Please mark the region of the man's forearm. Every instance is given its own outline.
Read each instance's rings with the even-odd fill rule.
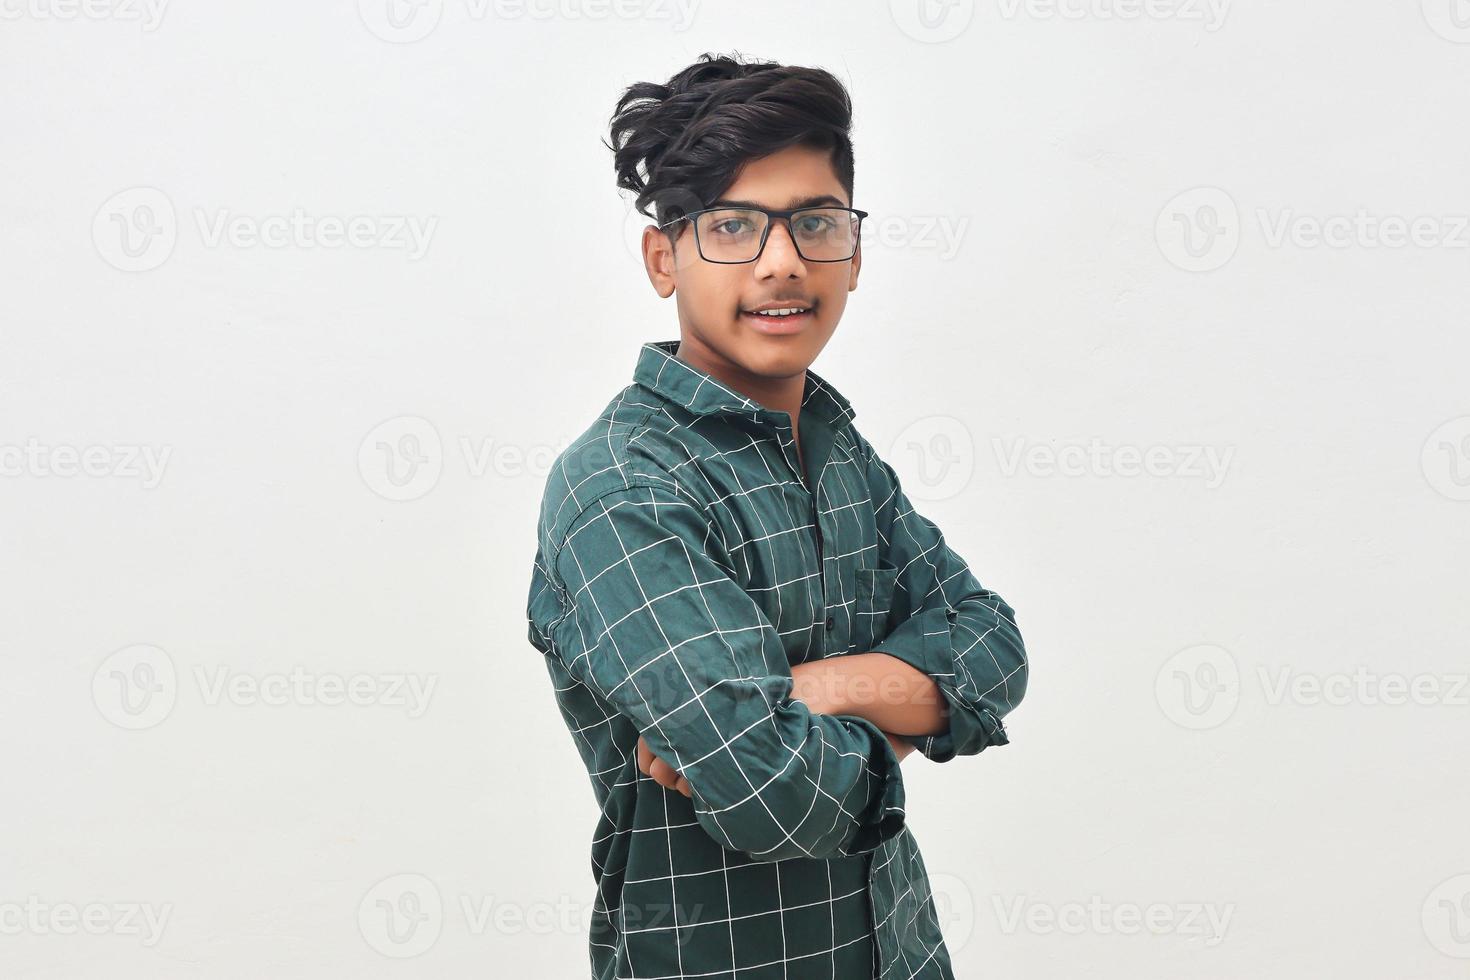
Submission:
[[[883,731],[904,736],[937,735],[948,730],[948,715],[945,701],[932,678],[902,660],[881,652],[871,651],[830,657],[797,665],[791,669],[795,683],[792,695],[805,701],[812,710],[827,714],[851,714],[867,719]]]

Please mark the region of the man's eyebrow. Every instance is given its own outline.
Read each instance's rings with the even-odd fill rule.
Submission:
[[[805,207],[826,206],[847,207],[845,203],[835,196],[828,194],[804,198],[792,202],[783,210],[792,210]],[[707,206],[713,208],[765,208],[765,205],[750,200],[735,200],[722,198],[711,203]]]

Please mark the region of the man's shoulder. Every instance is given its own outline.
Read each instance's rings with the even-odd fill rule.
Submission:
[[[692,495],[681,479],[680,464],[689,462],[687,421],[677,408],[634,382],[617,393],[597,416],[551,463],[543,493],[537,534],[543,550],[554,554],[578,517],[601,498],[616,492],[650,487],[688,498]]]

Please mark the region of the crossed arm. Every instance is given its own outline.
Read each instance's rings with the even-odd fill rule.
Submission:
[[[830,657],[794,665],[791,670],[794,681],[791,697],[803,701],[814,714],[855,715],[873,722],[887,738],[900,762],[916,749],[913,743],[903,736],[937,735],[949,729],[947,704],[933,678],[898,658],[878,650]],[[641,736],[638,743],[639,770],[664,786],[690,797],[689,783],[668,762],[656,756]]]
[[[583,500],[559,543],[542,541],[547,575],[533,582],[531,639],[560,660],[571,676],[609,704],[609,723],[636,727],[639,771],[693,799],[695,818],[719,843],[759,859],[848,856],[870,850],[902,829],[905,805],[900,761],[914,750],[939,763],[1009,741],[1001,720],[1021,699],[1027,685],[1027,658],[1011,607],[979,583],[933,523],[914,510],[892,471],[859,436],[858,460],[867,470],[876,521],[878,567],[894,570],[889,632],[864,652],[836,655],[791,667],[776,628],[733,578],[728,550],[699,502],[670,480],[650,479]]]
[[[999,595],[979,583],[963,558],[951,548],[934,522],[915,510],[892,469],[860,434],[857,438],[857,454],[867,471],[877,523],[880,563],[898,569],[893,615],[899,624],[869,651],[824,658],[792,666],[792,699],[802,701],[813,714],[859,717],[886,735],[898,762],[917,749],[932,761],[943,762],[1009,741],[1002,720],[1024,697],[1029,674],[1028,658],[1013,610]],[[664,767],[640,740],[640,769],[665,785],[687,793],[688,786],[671,767]]]

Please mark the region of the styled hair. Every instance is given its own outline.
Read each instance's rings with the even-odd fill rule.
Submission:
[[[852,201],[854,164],[850,134],[852,107],[847,89],[827,70],[706,53],[664,83],[641,82],[630,85],[619,100],[610,123],[610,134],[618,187],[636,193],[635,208],[661,225],[718,199],[734,181],[742,164],[798,144],[829,152],[839,182]]]

